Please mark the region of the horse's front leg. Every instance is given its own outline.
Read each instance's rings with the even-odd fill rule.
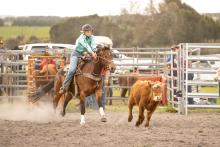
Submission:
[[[80,103],[81,117],[81,121],[80,122],[81,126],[85,125],[85,115],[84,117],[85,113],[85,97],[84,93],[80,93]]]
[[[101,101],[102,93],[102,89],[98,89],[97,91],[96,89],[95,95],[96,93],[96,98],[99,108],[99,112],[101,116],[101,120],[102,122],[106,122],[107,120],[105,116],[105,113],[103,108],[102,99]]]

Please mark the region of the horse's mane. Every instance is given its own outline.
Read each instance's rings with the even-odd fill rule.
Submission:
[[[97,53],[100,51],[109,50],[110,50],[110,49],[109,45],[105,44],[100,44],[98,45],[97,46]]]

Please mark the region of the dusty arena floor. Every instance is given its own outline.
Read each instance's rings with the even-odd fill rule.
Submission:
[[[108,146],[119,147],[167,147],[181,147],[179,146],[188,147],[219,147],[220,139],[220,113],[192,113],[187,116],[180,115],[173,113],[161,113],[157,112],[153,115],[150,127],[145,129],[143,125],[138,128],[134,126],[137,118],[137,113],[134,114],[134,120],[130,123],[127,122],[127,112],[107,112],[107,116],[108,122],[104,123],[100,122],[100,117],[96,111],[88,112],[86,114],[86,125],[82,128],[79,123],[80,113],[69,113],[63,118],[58,117],[53,114],[52,110],[50,110],[45,113],[43,108],[34,112],[18,111],[14,108],[6,111],[3,107],[0,107],[0,147],[55,147],[57,146],[68,147],[82,146],[95,147],[99,146],[104,147]]]

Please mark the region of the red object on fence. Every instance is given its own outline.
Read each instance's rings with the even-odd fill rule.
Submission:
[[[149,77],[139,78],[139,80],[148,80],[154,82],[158,81],[162,82],[163,90],[162,98],[161,103],[162,105],[166,105],[168,102],[167,98],[166,83],[166,78],[163,76],[159,76],[155,77]]]

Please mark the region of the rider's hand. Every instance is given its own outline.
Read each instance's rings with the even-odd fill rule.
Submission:
[[[97,54],[93,52],[92,55],[92,56],[95,60],[97,58]]]

